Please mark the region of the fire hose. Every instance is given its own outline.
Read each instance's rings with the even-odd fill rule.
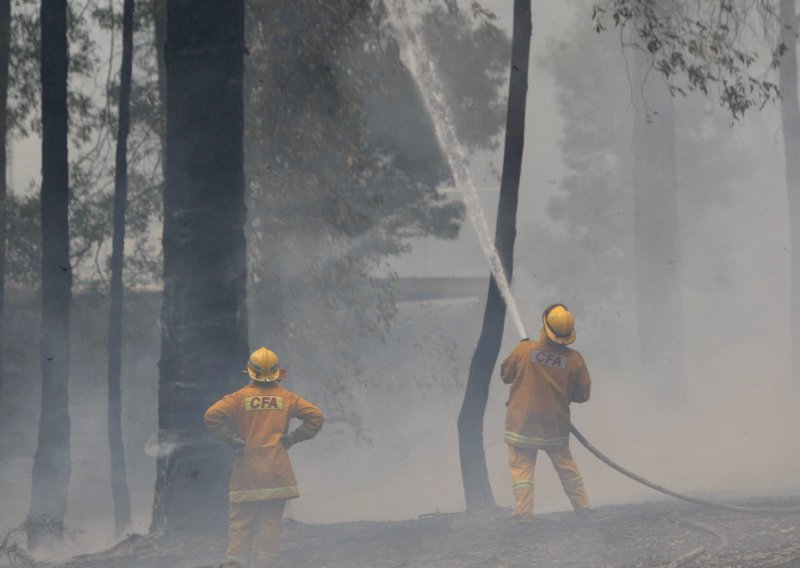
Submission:
[[[575,426],[571,424],[571,433],[588,451],[608,466],[625,476],[647,487],[672,497],[698,505],[740,513],[769,515],[782,514],[800,514],[800,508],[796,507],[779,508],[753,507],[734,505],[688,496],[652,482],[629,470],[616,463],[590,443]],[[718,539],[718,543],[713,552],[719,551],[727,545],[727,538],[716,529],[706,524],[693,521],[678,521],[713,535]],[[667,568],[676,568],[687,565],[706,552],[706,547],[699,547],[671,561]]]
[[[775,514],[800,514],[800,508],[772,508],[739,506],[688,496],[674,491],[650,481],[619,465],[604,454],[594,446],[572,424],[571,432],[580,443],[592,454],[606,464],[623,475],[639,483],[657,491],[681,500],[704,506],[742,513],[774,515]]]

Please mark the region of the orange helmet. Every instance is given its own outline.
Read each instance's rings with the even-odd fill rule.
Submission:
[[[574,342],[576,336],[574,326],[574,317],[563,304],[554,304],[545,310],[542,317],[545,333],[550,340],[561,345],[568,345]]]

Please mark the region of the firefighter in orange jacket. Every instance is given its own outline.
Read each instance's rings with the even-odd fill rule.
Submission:
[[[323,414],[317,407],[280,385],[279,381],[285,377],[286,371],[280,368],[276,354],[262,346],[250,356],[246,371],[250,377],[248,385],[218,401],[205,412],[204,420],[211,435],[234,447],[236,451],[230,483],[230,500],[227,566],[248,567],[252,555],[258,568],[272,568],[277,561],[280,544],[280,526],[286,500],[300,497],[287,450],[296,443],[313,438],[322,427],[324,420]],[[289,433],[289,424],[292,418],[299,418],[304,423]]]
[[[591,382],[586,365],[580,353],[568,347],[575,339],[574,318],[563,304],[554,304],[543,312],[543,327],[538,341],[522,340],[501,364],[501,377],[504,383],[511,385],[507,409],[505,441],[509,448],[510,467],[515,499],[513,517],[520,522],[530,522],[533,518],[534,471],[538,450],[543,450],[548,454],[558,474],[565,492],[576,512],[581,514],[592,510],[580,472],[572,457],[568,444],[570,429],[570,402],[582,403],[589,399]]]

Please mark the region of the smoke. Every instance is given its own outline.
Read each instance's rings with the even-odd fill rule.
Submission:
[[[177,434],[173,432],[163,432],[159,435],[154,435],[146,440],[144,450],[145,454],[152,458],[161,458],[170,456],[183,445],[178,438]]]
[[[68,510],[64,522],[67,528],[77,533],[76,543],[68,543],[37,553],[51,558],[65,558],[74,554],[107,548],[114,543],[107,422],[106,353],[107,299],[96,292],[84,291],[74,295],[72,329],[72,357],[70,373],[71,463]],[[34,293],[14,290],[6,299],[8,344],[6,378],[0,416],[0,428],[5,433],[0,468],[0,527],[13,527],[26,519],[30,502],[31,472],[36,445],[40,399],[38,359],[38,299]],[[128,480],[132,501],[133,525],[128,529],[132,532],[146,532],[149,522],[155,474],[154,443],[157,427],[157,368],[159,335],[158,318],[161,295],[154,293],[127,293],[126,298],[124,359],[122,381],[123,412],[122,421]]]
[[[613,150],[627,141],[630,120],[623,62],[614,68],[610,58],[598,71],[617,87],[595,81],[591,92],[577,90],[586,106],[559,107],[560,92],[549,66],[533,65],[514,286],[523,325],[536,332],[542,308],[555,301],[565,302],[576,314],[578,340],[574,346],[584,355],[594,382],[591,401],[573,407],[573,421],[597,447],[625,466],[658,483],[686,493],[725,498],[798,493],[800,454],[794,433],[800,425],[789,382],[788,229],[777,111],[769,107],[729,129],[726,118],[696,100],[678,102],[676,112],[683,122],[679,152],[681,237],[688,396],[680,405],[665,406],[647,386],[651,362],[638,362],[633,289],[625,264],[630,246],[626,228],[631,210],[614,208],[632,189],[622,185],[628,163]],[[387,334],[337,337],[337,347],[359,359],[349,366],[323,353],[325,346],[300,341],[278,355],[292,373],[286,385],[320,406],[331,417],[318,437],[291,450],[302,498],[290,504],[287,515],[304,522],[405,519],[424,513],[464,510],[455,423],[480,323],[484,290],[467,300],[401,304]],[[79,545],[86,551],[107,546],[113,539],[105,421],[105,300],[94,294],[76,298],[71,385],[73,471],[67,525],[83,531]],[[126,321],[123,390],[123,428],[136,531],[146,531],[151,507],[156,458],[176,451],[178,441],[157,439],[158,294],[130,296]],[[27,513],[39,404],[37,298],[24,295],[9,301],[9,372],[14,381],[5,386],[0,428],[12,433],[0,469],[0,526],[17,526]],[[465,230],[456,241],[413,240],[411,253],[380,267],[401,276],[479,276],[488,279],[489,269],[474,233]],[[503,433],[508,388],[494,374],[484,427],[489,474],[498,504],[510,507],[512,498]],[[573,451],[594,505],[666,499],[612,472],[573,442]],[[573,50],[559,47],[563,60],[546,50],[547,37],[565,38],[572,8],[561,7],[534,21],[533,52],[566,65],[594,51],[618,58],[618,51],[589,29]],[[565,164],[565,147],[572,146],[584,160],[583,144],[596,135],[606,151],[601,162],[579,162],[578,174],[591,177],[577,201],[550,208],[552,197],[560,195],[572,166]],[[566,510],[569,506],[545,454],[540,456],[536,474],[536,511]],[[270,317],[254,312],[263,334],[251,337],[254,346],[275,336],[292,344],[291,330],[269,328]],[[337,319],[320,301],[303,312],[306,323]],[[509,322],[500,357],[514,348],[518,324]],[[609,119],[597,132],[584,129],[593,113]],[[291,276],[302,268],[300,261],[279,267]],[[495,161],[499,155],[480,155],[470,165]],[[577,130],[566,120],[570,112],[584,121]],[[553,210],[575,212],[570,219],[554,216]],[[484,205],[495,201],[496,193],[481,194]],[[590,229],[608,227],[602,235]]]

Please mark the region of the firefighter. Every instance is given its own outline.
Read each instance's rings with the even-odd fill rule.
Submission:
[[[571,402],[582,403],[589,399],[591,385],[588,370],[580,353],[568,347],[575,340],[574,317],[563,304],[554,304],[543,312],[543,326],[538,341],[522,340],[501,364],[501,377],[504,383],[511,385],[507,409],[505,441],[509,448],[509,460],[515,500],[513,515],[516,522],[525,523],[533,521],[534,470],[538,451],[542,450],[548,454],[558,474],[565,492],[578,515],[592,511],[579,470],[571,454],[568,444],[571,423],[569,406]]]
[[[297,443],[314,437],[323,425],[324,419],[322,412],[315,406],[279,384],[287,372],[279,366],[276,354],[263,346],[250,356],[246,371],[251,379],[246,386],[218,401],[206,411],[204,418],[209,434],[235,448],[235,457],[230,482],[229,532],[225,566],[246,568],[252,559],[255,568],[271,568],[276,565],[280,544],[280,524],[286,501],[300,496],[287,450]],[[299,418],[304,423],[289,433],[291,418]]]

